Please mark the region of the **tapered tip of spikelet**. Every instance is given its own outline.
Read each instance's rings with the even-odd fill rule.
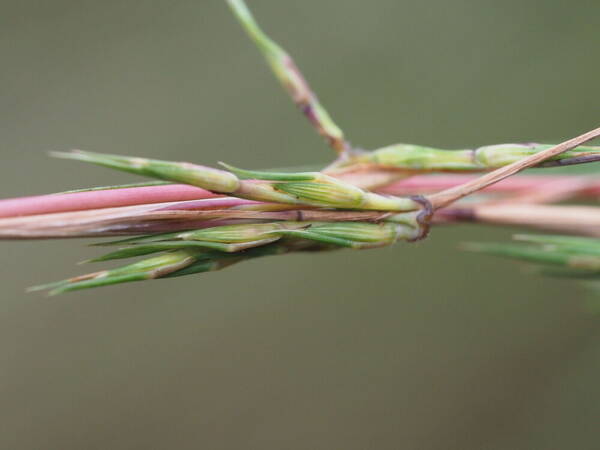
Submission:
[[[56,158],[65,159],[81,159],[82,156],[77,154],[81,151],[79,150],[74,150],[76,149],[69,151],[50,151],[48,152],[49,156]]]
[[[76,150],[68,152],[51,152],[51,155],[60,158],[87,162],[135,174],[155,178],[162,180],[193,185],[212,191],[222,193],[231,193],[238,189],[240,180],[232,173],[204,166],[183,162],[177,162],[118,155],[98,153]]]
[[[151,160],[139,157],[133,157],[110,154],[92,152],[76,149],[68,151],[53,151],[49,152],[50,156],[62,159],[68,159],[91,163],[119,170],[123,170],[131,172],[143,174],[141,171],[153,161]]]
[[[48,283],[50,284],[41,285],[31,286],[25,289],[25,292],[28,293],[36,292],[48,289],[50,289],[54,283]]]
[[[45,295],[52,296],[57,295],[62,287],[68,283],[64,280],[54,282],[28,287],[25,291],[26,293],[30,293],[43,291],[47,291]]]
[[[86,162],[99,163],[108,161],[117,157],[117,155],[114,155],[98,153],[77,149],[73,149],[68,151],[48,151],[49,155],[56,158],[82,161]]]

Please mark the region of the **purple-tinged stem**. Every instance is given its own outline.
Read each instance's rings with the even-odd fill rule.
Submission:
[[[215,198],[220,196],[206,190],[188,185],[175,184],[169,185],[150,186],[89,191],[59,194],[51,194],[18,198],[0,199],[0,218],[78,211],[156,203],[176,202],[180,201]]]
[[[238,201],[240,205],[257,203],[230,197],[223,197],[193,186],[178,184],[168,185],[150,186],[99,190],[60,194],[53,194],[7,199],[0,199],[0,218],[5,218],[54,213],[82,211],[105,208],[210,199],[219,200],[215,203],[203,203],[198,205],[206,209],[213,207],[232,206]],[[435,192],[462,184],[476,178],[476,175],[442,174],[444,175],[419,175],[393,183],[379,189],[377,192],[394,195],[408,195]],[[568,175],[523,175],[507,179],[484,189],[483,192],[511,194],[518,192],[531,191],[557,183],[564,183],[570,180],[579,184],[583,177]],[[575,193],[579,196],[588,197],[600,197],[600,181],[588,178],[583,186]]]

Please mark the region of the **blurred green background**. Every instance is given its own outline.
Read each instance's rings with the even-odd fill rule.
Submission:
[[[518,264],[456,251],[460,241],[506,239],[511,231],[463,226],[436,230],[426,242],[373,251],[267,258],[236,266],[219,273],[70,294],[50,300],[24,293],[24,287],[82,271],[73,264],[96,253],[81,241],[1,242],[2,296],[0,303],[0,449],[461,449],[597,449],[600,444],[600,318],[585,310],[585,292],[568,282],[544,279],[525,273]],[[9,197],[138,180],[124,174],[46,157],[46,151],[76,148],[213,164],[220,159],[247,168],[281,167],[328,161],[333,156],[294,109],[222,1],[42,0],[3,1],[0,17],[0,155],[0,194]],[[453,148],[514,141],[557,141],[598,126],[599,2],[458,0],[407,1],[305,0],[301,2],[249,0],[262,25],[291,52],[329,110],[354,143],[367,149],[401,141]]]

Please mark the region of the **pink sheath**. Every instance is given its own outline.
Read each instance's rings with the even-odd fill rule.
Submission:
[[[161,203],[212,198],[220,197],[220,196],[200,188],[187,185],[176,184],[170,185],[149,186],[58,194],[53,194],[16,198],[0,200],[0,218],[87,210],[144,204]]]

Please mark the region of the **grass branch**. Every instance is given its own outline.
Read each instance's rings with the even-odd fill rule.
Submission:
[[[600,127],[599,127],[547,149],[501,168],[463,184],[440,192],[427,197],[435,209],[443,208],[460,199],[472,194],[526,169],[540,164],[547,160],[579,146],[600,136]]]

